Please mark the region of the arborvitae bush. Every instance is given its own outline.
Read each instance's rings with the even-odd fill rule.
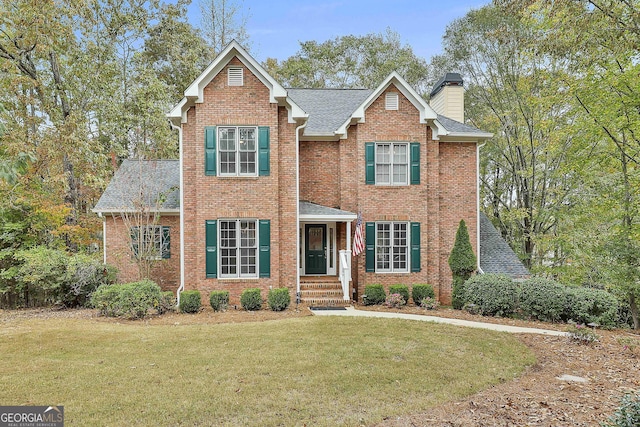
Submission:
[[[214,311],[223,311],[227,309],[229,302],[229,291],[218,290],[210,292],[210,305]]]
[[[240,299],[241,305],[245,310],[252,311],[260,310],[262,307],[262,303],[261,290],[258,288],[248,288],[243,291]]]
[[[562,320],[562,316],[565,309],[566,301],[566,287],[552,280],[543,278],[531,278],[519,283],[519,312],[526,317],[542,321],[555,322]]]
[[[405,306],[408,303],[409,299],[409,290],[407,285],[400,284],[396,284],[394,285],[390,285],[389,288],[389,295],[394,294],[400,294],[403,298],[405,302]]]
[[[477,259],[473,251],[465,221],[461,220],[457,231],[455,241],[448,262],[452,272],[453,281],[452,298],[452,304],[454,309],[461,309],[463,305],[464,284],[476,270],[477,266]]]
[[[435,293],[433,287],[429,284],[415,284],[412,288],[411,296],[413,301],[416,306],[420,306],[424,298],[435,298]]]
[[[596,323],[602,326],[611,327],[617,325],[618,315],[618,302],[614,295],[604,290],[581,287],[566,287],[566,303],[563,315],[563,320],[572,320],[576,322],[585,324]]]
[[[161,290],[159,286],[152,281],[146,279],[141,281],[124,284],[108,285],[104,285],[100,287],[92,294],[91,301],[92,305],[99,310],[100,314],[111,317],[124,317],[132,319],[139,319],[145,317],[149,309],[157,307],[161,298]]]
[[[386,294],[384,288],[381,284],[374,284],[370,285],[365,285],[365,291],[363,297],[363,301],[364,305],[370,305],[383,304],[386,299]]]
[[[275,289],[270,289],[268,293],[267,299],[269,308],[273,311],[281,311],[286,310],[290,303],[290,296],[288,288],[277,288]]]
[[[179,307],[181,312],[186,313],[196,313],[200,310],[201,304],[201,295],[200,291],[196,290],[189,290],[187,291],[182,291],[180,295],[180,300]]]
[[[518,287],[516,283],[505,275],[489,274],[483,274],[474,276],[465,282],[464,287],[464,305],[472,305],[473,311],[483,315],[508,317],[515,313],[517,307]]]

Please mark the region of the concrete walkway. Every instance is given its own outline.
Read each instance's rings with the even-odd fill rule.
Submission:
[[[448,324],[459,326],[478,328],[511,333],[527,333],[556,336],[567,336],[568,334],[564,332],[534,328],[518,327],[514,326],[463,320],[423,315],[388,312],[382,312],[363,310],[358,310],[353,307],[346,307],[346,310],[312,310],[313,314],[319,316],[340,316],[363,317],[392,318],[423,321]]]

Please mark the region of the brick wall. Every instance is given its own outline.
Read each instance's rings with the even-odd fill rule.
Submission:
[[[108,216],[104,218],[106,227],[106,241],[107,263],[116,266],[118,270],[118,282],[125,283],[140,280],[138,265],[133,258],[130,247],[131,237],[129,229],[121,217]],[[171,258],[154,261],[151,274],[151,278],[165,291],[176,291],[180,282],[180,225],[179,216],[162,216],[157,225],[170,226],[170,239]]]

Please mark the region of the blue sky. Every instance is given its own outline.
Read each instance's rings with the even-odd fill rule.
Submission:
[[[424,0],[420,1],[410,0],[320,0],[314,1],[270,0],[236,0],[236,4],[243,4],[248,11],[247,29],[252,42],[251,53],[260,63],[270,56],[282,61],[299,51],[299,41],[315,40],[319,42],[345,35],[362,35],[382,32],[388,27],[400,34],[403,43],[411,46],[415,54],[428,60],[434,55],[441,52],[441,39],[447,25],[457,18],[464,16],[469,10],[481,7],[490,0]],[[200,26],[200,10],[198,0],[193,0],[188,13],[190,22],[195,26]]]

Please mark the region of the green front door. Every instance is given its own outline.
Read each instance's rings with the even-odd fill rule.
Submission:
[[[307,274],[326,274],[326,225],[314,224],[307,224],[305,227],[305,248],[306,258],[305,263],[306,267],[305,272]]]

